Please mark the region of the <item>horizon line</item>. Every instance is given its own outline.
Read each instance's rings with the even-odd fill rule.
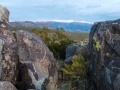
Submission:
[[[14,21],[10,20],[9,22],[26,22],[24,21],[28,22],[26,21],[35,22],[59,22],[63,23],[61,22],[66,23],[71,23],[75,22],[82,23],[94,24],[94,22],[92,22],[81,20],[64,20],[58,19],[55,19],[51,20],[35,20],[37,21],[31,20],[26,20]]]

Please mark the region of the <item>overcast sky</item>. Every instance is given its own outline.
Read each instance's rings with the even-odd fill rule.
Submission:
[[[32,21],[49,20],[69,20],[86,21],[92,22],[106,20],[116,19],[120,18],[120,0],[0,0],[0,4],[6,6],[9,10],[11,14],[10,15],[10,21],[26,21],[24,20]]]

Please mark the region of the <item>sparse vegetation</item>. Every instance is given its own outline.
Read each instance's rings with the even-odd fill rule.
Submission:
[[[95,35],[93,38],[94,42],[93,46],[95,51],[99,51],[100,47],[100,45],[98,41],[97,42],[97,37]]]
[[[86,81],[87,73],[88,62],[84,60],[84,57],[80,55],[81,56],[74,56],[72,62],[72,64],[64,64],[64,68],[62,68],[63,73],[69,76],[69,80],[67,81],[70,85],[71,83],[71,90],[85,90],[85,85]]]
[[[65,32],[66,34],[69,38],[69,39],[73,39],[75,41],[80,43],[81,41],[85,42],[83,41],[88,41],[89,33],[85,32]]]
[[[59,27],[57,30],[53,31],[54,30],[50,30],[47,28],[43,28],[42,30],[32,29],[31,31],[41,37],[46,44],[53,53],[56,59],[65,59],[65,51],[67,46],[72,43],[75,43],[75,41],[71,39],[68,38],[65,33],[63,29],[59,29]]]

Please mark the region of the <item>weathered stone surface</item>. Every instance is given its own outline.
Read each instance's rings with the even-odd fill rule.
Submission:
[[[9,11],[4,7],[0,6],[0,80],[5,81],[10,81],[15,84],[16,84],[17,76],[17,71],[18,73],[17,68],[18,63],[17,48],[17,44],[14,36],[11,30],[9,30],[9,27],[7,23],[9,18]]]
[[[55,60],[52,54],[49,50],[48,48],[41,39],[42,38],[37,37],[36,35],[29,32],[20,30],[13,34],[8,25],[9,17],[9,11],[4,7],[0,6],[0,81],[4,81],[8,81],[13,83],[19,90],[45,90],[45,86],[49,86],[50,90],[53,90],[57,82],[57,73],[56,69]],[[10,90],[16,90],[8,87],[12,87],[11,86],[8,82],[8,84],[5,83],[7,89],[6,88],[1,86],[0,89],[1,90]],[[4,84],[3,82],[1,82],[1,85]],[[19,53],[19,56],[18,55]],[[19,58],[19,61],[18,59]],[[4,89],[1,89],[2,88]],[[9,84],[9,86],[8,85]]]
[[[89,54],[89,45],[87,44],[83,45],[80,46],[79,44],[79,47],[77,47],[75,52],[74,55],[81,55],[85,57],[83,58],[88,58]]]
[[[120,47],[119,49],[120,43],[120,20],[116,20],[114,21],[110,21],[95,23],[92,28],[90,34],[89,43],[90,41],[90,64],[91,80],[95,90],[120,90]]]
[[[55,60],[52,54],[44,43],[41,39],[42,38],[40,38],[34,34],[26,31],[20,30],[15,33],[16,35],[17,40],[18,44],[18,48],[19,58],[20,61],[22,66],[22,70],[20,71],[24,72],[28,72],[25,74],[21,73],[22,79],[21,77],[21,82],[27,81],[29,82],[24,82],[27,84],[25,85],[29,85],[33,84],[37,90],[41,90],[41,87],[45,85],[47,83],[48,83],[48,84],[51,88],[52,90],[55,86],[57,81],[57,75],[55,63]],[[25,76],[29,76],[31,78],[25,78]],[[45,81],[49,80],[49,82],[47,82]]]
[[[64,62],[67,63],[71,63],[74,55],[72,56],[71,56],[65,59]]]
[[[9,12],[6,7],[4,7],[0,5],[0,21],[3,22],[8,23],[9,19]]]
[[[85,59],[88,58],[89,54],[89,51],[88,44],[80,45],[82,44],[70,44],[66,49],[66,59],[63,61],[66,63],[71,63],[74,55],[80,56],[79,55],[85,56],[84,57]]]
[[[66,58],[67,58],[74,55],[76,50],[79,46],[78,44],[70,44],[66,49]]]
[[[120,90],[120,74],[118,74],[115,81],[114,82],[114,90]]]
[[[0,81],[0,90],[17,90],[14,86],[14,85],[9,82],[5,81]]]
[[[72,63],[73,56],[74,56],[76,51],[79,46],[78,44],[72,44],[68,45],[68,47],[66,49],[66,60],[65,58],[64,63]]]

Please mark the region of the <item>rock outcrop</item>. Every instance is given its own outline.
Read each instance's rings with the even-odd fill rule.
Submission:
[[[0,6],[0,81],[1,81],[0,90],[8,90],[4,88],[11,87],[10,90],[17,90],[14,88],[12,88],[12,85],[17,87],[18,90],[30,90],[28,89],[37,90],[45,90],[46,87],[49,87],[49,90],[53,90],[54,89],[57,82],[57,73],[55,61],[53,54],[50,52],[48,48],[41,39],[41,38],[32,33],[22,30],[20,30],[14,33],[9,29],[9,24],[8,26],[9,18],[9,11],[4,7]],[[3,87],[1,85],[5,85]],[[4,82],[5,81],[7,82]]]
[[[49,50],[48,48],[41,39],[41,38],[32,33],[26,31],[20,30],[15,33],[17,40],[18,44],[18,48],[19,60],[21,64],[21,67],[20,68],[24,69],[20,71],[24,71],[29,73],[26,75],[29,76],[31,80],[29,80],[27,77],[25,80],[26,73],[24,76],[21,72],[22,76],[22,78],[25,78],[21,80],[30,81],[30,82],[27,83],[26,81],[26,86],[29,85],[27,86],[33,85],[37,88],[39,88],[41,83],[42,86],[42,83],[40,82],[48,83],[48,85],[52,86],[53,88],[56,83],[57,79],[57,73],[56,69],[55,60],[52,54]],[[49,80],[49,82],[45,82],[45,80]],[[21,81],[23,82],[25,81]],[[41,81],[42,80],[44,81]]]
[[[90,80],[92,84],[89,85],[94,87],[91,87],[91,90],[120,90],[120,47],[120,20],[114,20],[116,21],[111,21],[99,22],[94,24],[91,30],[89,39],[90,45],[90,66],[91,80]]]
[[[0,6],[0,80],[3,81],[10,81],[15,84],[16,84],[18,74],[17,65],[18,67],[18,62],[17,47],[17,43],[15,38],[12,32],[9,28],[8,24],[9,12],[5,7]]]
[[[71,44],[67,46],[66,51],[66,59],[63,61],[66,63],[71,63],[73,58],[73,56],[74,56],[76,51],[79,46],[78,44]]]
[[[74,54],[76,50],[79,46],[78,44],[70,44],[66,49],[66,58],[67,58],[74,55]]]
[[[76,56],[82,55],[85,59],[88,58],[89,54],[89,49],[88,44],[83,45],[79,44],[70,44],[66,49],[66,59],[63,61],[66,63],[71,63],[74,55],[78,55]]]

